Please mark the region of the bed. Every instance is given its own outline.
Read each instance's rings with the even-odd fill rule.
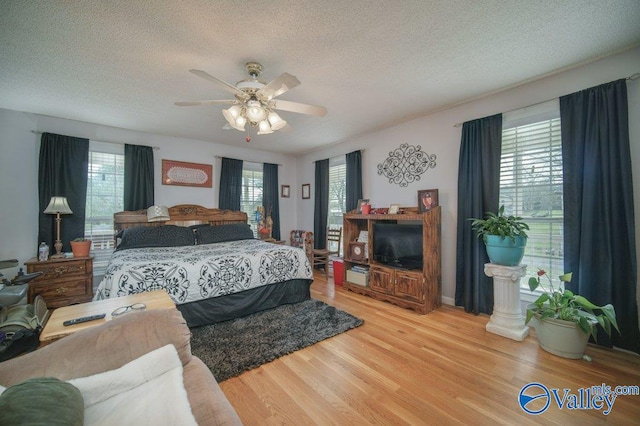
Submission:
[[[312,269],[305,252],[299,248],[275,244],[255,239],[247,223],[247,214],[242,212],[206,208],[196,205],[177,205],[169,209],[170,221],[148,222],[146,210],[121,212],[114,215],[114,225],[116,233],[116,248],[108,264],[105,275],[97,289],[94,301],[161,289],[167,290],[191,328],[228,320],[285,304],[301,302],[310,298],[310,285],[313,279]]]

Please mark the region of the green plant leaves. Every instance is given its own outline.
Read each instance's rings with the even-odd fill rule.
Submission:
[[[529,230],[529,226],[523,221],[522,217],[512,216],[514,215],[505,216],[504,211],[504,204],[498,210],[497,214],[492,212],[485,212],[485,219],[471,218],[472,223],[471,225],[473,230],[476,231],[478,237],[482,236],[484,240],[486,235],[494,235],[501,236],[503,239],[508,237],[515,242],[515,236],[528,237],[525,231]]]

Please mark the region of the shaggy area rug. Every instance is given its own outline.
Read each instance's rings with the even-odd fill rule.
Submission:
[[[206,326],[192,328],[191,347],[193,354],[201,359],[210,369],[219,383],[284,355],[314,344],[320,341],[361,325],[364,321],[336,308],[314,299],[299,303],[285,305],[237,319]]]

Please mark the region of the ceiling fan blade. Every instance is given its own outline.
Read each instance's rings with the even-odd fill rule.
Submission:
[[[273,108],[277,110],[281,110],[298,113],[318,116],[322,117],[327,114],[327,110],[325,107],[306,104],[282,100],[273,101]]]
[[[232,93],[238,97],[244,100],[248,99],[250,95],[248,95],[234,86],[205,72],[205,71],[193,69],[189,71],[200,77],[215,83],[219,85],[228,91]]]
[[[270,100],[276,97],[301,84],[299,80],[294,76],[288,73],[284,73],[279,76],[270,82],[258,92],[262,94],[263,98]]]
[[[175,105],[180,106],[192,106],[202,105],[225,104],[233,104],[238,101],[234,100],[203,100],[201,101],[183,101],[175,102]]]

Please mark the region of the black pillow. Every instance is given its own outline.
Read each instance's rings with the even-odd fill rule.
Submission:
[[[232,223],[233,224],[228,224],[197,228],[197,236],[198,244],[206,244],[247,239],[253,239],[254,237],[253,232],[248,224]]]
[[[195,245],[195,236],[192,230],[186,227],[171,225],[150,227],[142,226],[125,229],[121,234],[121,241],[116,250],[151,247],[171,247]]]

